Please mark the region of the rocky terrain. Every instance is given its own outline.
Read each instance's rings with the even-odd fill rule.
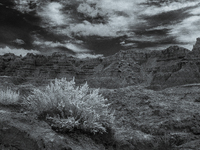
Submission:
[[[173,86],[200,82],[200,74],[199,70],[200,66],[200,38],[197,38],[197,41],[192,51],[190,51],[184,48],[176,46],[173,46],[161,51],[132,51],[134,50],[120,51],[114,55],[103,58],[89,59],[79,59],[59,53],[54,53],[50,56],[36,55],[30,53],[23,57],[17,56],[11,53],[0,56],[0,76],[12,76],[24,78],[29,77],[38,78],[58,78],[65,77],[70,78],[75,77],[77,80],[77,82],[82,82],[87,80],[90,86],[95,87],[101,87],[110,88],[123,87],[133,85],[144,85],[154,89],[160,89]]]
[[[0,104],[0,149],[7,150],[27,150],[25,149],[58,150],[198,150],[200,146],[200,114],[199,110],[200,104],[200,74],[199,70],[200,66],[200,38],[198,38],[192,51],[180,47],[174,46],[161,51],[122,51],[112,56],[94,59],[78,59],[58,53],[47,56],[28,54],[24,57],[15,56],[14,54],[6,54],[0,57],[0,89],[4,89],[8,87],[20,92],[21,99],[29,95],[34,88],[41,88],[48,83],[49,79],[65,77],[70,78],[75,77],[78,84],[87,81],[92,88],[101,88],[100,92],[111,103],[111,107],[115,110],[116,124],[119,129],[115,135],[109,134],[99,134],[93,135],[80,132],[74,132],[66,134],[62,134],[55,131],[44,121],[37,118],[34,113],[27,110],[22,104],[5,106]]]
[[[0,105],[0,148],[4,150],[27,150],[25,149],[52,150],[54,149],[59,150],[108,150],[198,150],[200,146],[200,114],[199,110],[200,104],[200,84],[187,84],[185,85],[172,87],[157,91],[145,88],[144,86],[129,86],[124,88],[110,89],[101,88],[100,93],[112,103],[111,107],[115,110],[116,124],[119,129],[115,135],[109,134],[96,134],[94,135],[80,132],[62,133],[57,132],[46,122],[37,118],[35,114],[29,111],[22,104],[5,106],[6,105]],[[30,93],[35,86],[28,82],[18,85],[12,84],[12,78],[5,77],[1,77],[1,89],[8,85],[14,89],[20,91],[22,97]]]

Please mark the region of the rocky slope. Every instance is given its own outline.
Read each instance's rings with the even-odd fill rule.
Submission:
[[[12,107],[11,106],[7,107],[0,105],[0,149],[3,150],[103,150],[107,149],[116,150],[122,150],[124,146],[129,148],[125,150],[133,150],[133,146],[127,142],[117,142],[117,143],[110,138],[111,136],[107,134],[101,135],[90,135],[83,133],[79,132],[75,132],[63,134],[55,132],[47,123],[38,119],[33,113],[29,112],[24,112],[16,108],[16,106]]]
[[[100,93],[111,103],[111,107],[115,110],[116,124],[118,128],[115,136],[108,134],[97,134],[93,135],[76,131],[64,133],[57,132],[53,127],[49,125],[47,121],[38,118],[34,113],[27,110],[22,104],[5,106],[0,104],[0,149],[7,150],[27,150],[25,149],[52,150],[54,149],[59,150],[198,150],[200,146],[200,114],[199,110],[200,104],[200,84],[190,84],[181,86],[172,87],[157,91],[145,88],[142,86],[129,86],[124,88],[112,89],[101,89]],[[36,88],[29,83],[20,85],[13,85],[9,77],[0,77],[0,89],[6,88],[1,86],[9,86],[13,89],[20,91],[21,96],[26,96],[27,92],[31,95],[31,89]]]
[[[91,86],[96,87],[102,87],[111,88],[122,87],[130,85],[136,85],[140,84],[156,89],[164,88],[173,86],[186,84],[191,83],[196,83],[200,82],[200,74],[199,70],[200,66],[200,38],[197,38],[197,41],[192,51],[190,51],[184,48],[176,46],[172,46],[164,50],[160,51],[132,51],[134,50],[121,51],[111,56],[105,58],[87,59],[81,59],[75,58],[58,53],[54,53],[50,56],[34,55],[30,53],[23,57],[16,56],[13,54],[6,54],[0,57],[0,76],[15,76],[24,78],[27,77],[39,77],[56,78],[65,77],[70,78],[75,77],[79,83],[87,80]]]
[[[145,89],[141,86],[131,86],[124,88],[114,89],[102,89],[102,94],[112,102],[112,107],[114,107],[116,111],[116,119],[119,126],[123,126],[128,131],[119,136],[125,136],[128,141],[134,145],[137,150],[200,150],[200,114],[199,110],[200,104],[200,94],[199,92],[200,88],[200,84],[189,84],[187,85],[167,88],[162,90],[156,91],[148,89]],[[155,139],[155,143],[153,142]]]
[[[53,150],[51,149],[65,150],[105,150],[162,150],[198,150],[200,146],[200,114],[199,110],[200,104],[200,84],[196,84],[200,79],[199,75],[200,59],[200,39],[199,37],[192,51],[175,46],[171,47],[162,51],[122,51],[114,55],[105,58],[89,59],[78,59],[57,53],[47,56],[28,54],[24,57],[19,57],[12,54],[6,54],[0,57],[0,89],[4,89],[8,87],[20,92],[22,97],[28,96],[35,87],[31,84],[30,80],[38,81],[40,83],[47,78],[64,77],[70,78],[75,77],[80,84],[87,80],[92,87],[100,87],[117,88],[115,89],[101,89],[100,91],[103,96],[108,99],[112,107],[115,111],[116,123],[119,128],[119,133],[115,134],[115,139],[109,135],[105,135],[101,136],[97,135],[92,136],[87,134],[78,132],[63,134],[54,131],[50,125],[44,121],[37,118],[32,112],[28,111],[22,105],[5,106],[0,104],[0,148],[5,150],[30,149]],[[151,89],[161,89],[157,91]],[[43,88],[42,86],[37,88]],[[153,88],[150,89],[144,87]]]

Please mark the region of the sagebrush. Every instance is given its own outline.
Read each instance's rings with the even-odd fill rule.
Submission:
[[[0,103],[4,105],[16,104],[19,100],[20,93],[18,92],[16,92],[12,90],[9,88],[8,88],[5,90],[0,91]]]
[[[27,100],[28,104],[33,111],[39,115],[45,115],[46,119],[51,121],[52,126],[57,126],[57,129],[64,130],[68,130],[70,131],[75,129],[79,129],[87,131],[94,133],[98,133],[96,132],[102,133],[106,132],[106,128],[111,128],[114,123],[114,112],[110,110],[110,105],[104,97],[99,93],[99,89],[95,89],[93,90],[89,88],[87,83],[81,86],[76,86],[74,79],[68,82],[65,77],[61,79],[56,79],[43,89],[34,89],[33,94],[28,96]]]

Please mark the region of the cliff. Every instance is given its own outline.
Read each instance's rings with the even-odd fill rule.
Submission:
[[[122,51],[119,52],[114,55],[104,58],[88,59],[80,59],[58,53],[54,53],[50,56],[36,55],[30,53],[23,57],[16,56],[13,54],[6,54],[0,57],[0,76],[10,76],[31,77],[35,78],[37,77],[56,78],[65,77],[69,78],[76,77],[77,82],[81,83],[87,81],[93,87],[100,87],[113,88],[122,87],[130,85],[136,85],[141,84],[149,87],[154,89],[186,84],[192,83],[196,83],[200,82],[200,60],[197,58],[200,57],[200,38],[197,38],[197,41],[192,51],[190,51],[184,48],[176,46],[172,46],[164,50],[160,51],[136,51],[132,50]]]
[[[193,46],[193,50],[192,51],[196,53],[199,53],[200,51],[200,38],[197,38],[195,45]]]

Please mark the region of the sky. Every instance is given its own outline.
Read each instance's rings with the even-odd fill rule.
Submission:
[[[192,50],[192,48],[195,43],[197,37],[200,37],[200,4],[199,0],[113,0],[29,0],[2,0],[2,3],[0,0],[0,35],[0,54],[3,54],[7,52],[12,52],[18,55],[24,55],[29,52],[40,54],[50,54],[54,52],[61,52],[81,58],[88,57],[96,57],[113,55],[114,54],[121,50],[139,50],[162,50],[168,48],[169,46],[176,45]]]

